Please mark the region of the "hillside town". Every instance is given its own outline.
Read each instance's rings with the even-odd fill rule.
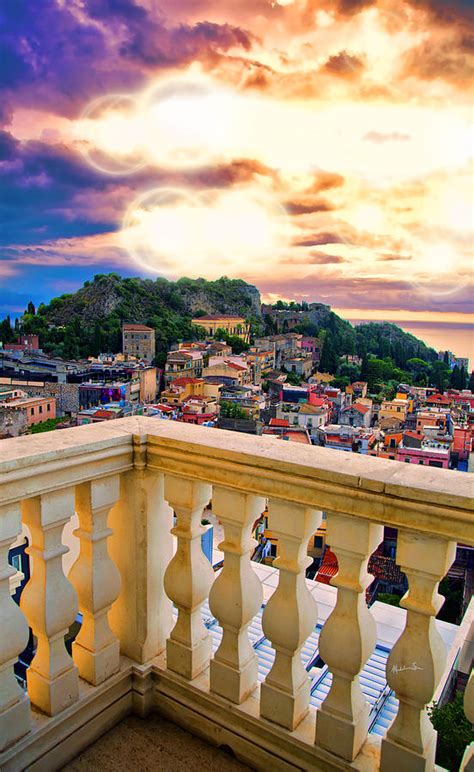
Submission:
[[[85,425],[136,414],[259,435],[414,464],[468,471],[474,443],[474,395],[471,390],[448,388],[442,392],[433,387],[399,383],[391,399],[370,393],[367,381],[353,381],[344,387],[336,386],[334,376],[321,370],[322,339],[288,331],[251,339],[249,325],[243,317],[218,314],[198,317],[192,322],[205,330],[204,340],[178,342],[168,351],[164,368],[155,367],[155,330],[145,324],[123,323],[121,354],[104,353],[86,360],[68,361],[42,353],[37,335],[21,335],[16,343],[4,344],[0,352],[0,430],[2,439],[45,429]],[[451,352],[440,352],[451,366],[469,367],[467,360],[457,360]],[[347,364],[361,364],[357,355],[346,355]],[[281,312],[290,322],[297,315]],[[241,341],[243,350],[237,353],[235,343]]]

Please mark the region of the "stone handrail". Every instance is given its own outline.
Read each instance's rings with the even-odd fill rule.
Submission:
[[[299,654],[317,619],[317,608],[305,582],[306,545],[321,521],[321,510],[327,511],[327,541],[338,558],[339,570],[332,583],[338,588],[336,605],[321,631],[319,649],[332,674],[332,686],[315,719],[313,748],[334,758],[338,764],[351,764],[366,742],[369,710],[357,679],[375,644],[375,624],[365,601],[368,559],[382,539],[384,524],[399,529],[397,561],[409,580],[409,590],[401,604],[407,611],[406,626],[388,658],[387,679],[399,699],[398,713],[381,745],[380,769],[424,770],[433,767],[436,735],[425,713],[442,675],[445,651],[434,621],[442,601],[436,589],[454,559],[456,542],[474,545],[471,475],[312,447],[141,417],[137,417],[0,442],[0,621],[5,634],[0,639],[0,752],[30,731],[30,702],[52,717],[76,704],[81,679],[97,687],[119,671],[121,654],[144,664],[166,648],[166,668],[189,683],[209,669],[209,692],[238,707],[257,693],[257,661],[246,631],[261,604],[262,590],[249,558],[253,548],[252,525],[268,500],[269,526],[279,539],[279,585],[264,609],[262,626],[276,653],[274,664],[260,689],[259,710],[263,719],[292,733],[309,713],[309,680]],[[21,596],[21,611],[10,598],[8,549],[26,525],[31,536],[32,575]],[[213,511],[224,527],[224,567],[216,580],[200,548],[202,513],[212,497]],[[36,654],[27,673],[27,695],[16,684],[12,667],[27,641],[29,626],[38,640]],[[77,513],[80,553],[67,578],[62,566],[64,528]],[[212,657],[209,633],[201,621],[201,605],[206,599],[224,631],[220,646]],[[62,639],[80,609],[82,625],[70,658]],[[178,608],[178,619],[173,622],[170,600]]]

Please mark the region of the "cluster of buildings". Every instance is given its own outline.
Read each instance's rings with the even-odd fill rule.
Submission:
[[[67,361],[45,355],[40,348],[37,336],[26,335],[0,350],[0,436],[5,437],[26,433],[37,423],[56,418],[60,426],[93,423],[136,414],[246,432],[415,464],[446,468],[467,469],[474,438],[474,395],[469,391],[448,390],[442,395],[432,388],[400,384],[395,398],[377,403],[369,396],[366,382],[355,382],[343,389],[333,387],[331,375],[319,372],[323,340],[289,331],[258,338],[249,344],[249,326],[243,317],[218,314],[197,317],[191,321],[206,331],[206,340],[181,342],[169,350],[163,371],[155,367],[155,331],[146,325],[131,323],[123,324],[122,354],[105,354],[82,361]],[[267,309],[272,318],[285,320],[285,327],[295,326],[302,312],[285,309]],[[236,356],[228,342],[230,337],[239,338],[248,345]],[[328,310],[320,304],[311,304],[305,314],[315,318]],[[217,331],[222,331],[224,340],[218,340]],[[275,327],[284,327],[283,323],[275,321]]]

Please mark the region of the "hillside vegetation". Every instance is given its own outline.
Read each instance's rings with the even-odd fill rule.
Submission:
[[[214,281],[183,279],[173,282],[160,278],[156,279],[124,278],[115,273],[97,275],[76,292],[55,298],[47,305],[40,305],[36,314],[26,312],[21,321],[22,332],[38,333],[43,351],[68,359],[79,358],[106,352],[119,352],[122,345],[121,327],[124,322],[142,323],[155,328],[157,360],[161,365],[171,343],[184,339],[195,339],[199,337],[199,329],[191,324],[192,317],[208,313],[239,314],[258,327],[260,312],[260,296],[257,289],[242,280],[234,280],[224,277]]]
[[[32,302],[13,331],[7,318],[0,325],[0,340],[10,342],[18,332],[39,334],[40,345],[45,352],[68,359],[83,358],[105,352],[120,352],[122,344],[121,328],[124,322],[144,323],[154,328],[156,337],[156,364],[163,366],[170,345],[179,341],[199,339],[204,331],[191,323],[191,319],[207,314],[239,314],[250,323],[253,336],[275,333],[275,323],[268,314],[262,317],[259,289],[242,280],[223,277],[214,281],[183,278],[175,282],[159,279],[122,278],[116,273],[97,275],[76,292],[55,298],[48,304],[41,304],[36,313]],[[355,327],[323,305],[316,318],[307,304],[277,302],[275,308],[301,311],[301,323],[292,331],[320,337],[323,342],[320,370],[333,374],[337,385],[343,387],[356,379],[368,380],[370,392],[382,397],[393,392],[399,382],[432,384],[441,389],[450,384],[461,389],[467,380],[467,374],[462,371],[451,373],[445,363],[438,361],[436,352],[420,340],[391,323],[366,323]],[[357,355],[360,359],[358,364],[347,360],[348,355]]]

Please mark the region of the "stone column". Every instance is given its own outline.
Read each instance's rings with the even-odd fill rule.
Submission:
[[[426,712],[426,706],[431,700],[444,670],[446,658],[445,645],[436,627],[435,618],[445,599],[437,592],[439,582],[446,574],[455,556],[456,544],[431,535],[402,531],[398,533],[397,562],[408,578],[409,588],[400,605],[407,610],[405,629],[390,653],[387,663],[387,681],[394,690],[400,702],[397,715],[382,743],[381,768],[384,772],[403,769],[418,772],[433,769],[437,735]]]
[[[210,664],[210,687],[212,691],[238,704],[242,702],[257,685],[258,660],[247,634],[248,626],[261,606],[263,593],[259,579],[251,567],[250,554],[256,543],[251,534],[253,525],[264,509],[266,503],[263,498],[233,490],[215,486],[213,490],[213,512],[224,525],[224,540],[219,546],[225,556],[223,569],[211,588],[209,599],[211,611],[223,627],[223,639]]]
[[[178,619],[167,642],[167,668],[190,680],[198,675],[208,666],[211,652],[211,641],[209,633],[201,620],[201,605],[208,596],[214,575],[211,565],[202,552],[201,543],[201,536],[204,530],[201,524],[204,508],[211,498],[211,486],[207,484],[165,474],[165,496],[170,505],[176,511],[177,523],[172,532],[177,538],[177,551],[165,571],[164,582],[165,592],[178,608]]]
[[[69,574],[69,578],[78,593],[79,609],[82,614],[82,625],[79,633],[72,646],[73,659],[78,668],[80,676],[93,685],[98,685],[119,670],[119,641],[110,629],[107,616],[109,609],[120,592],[120,575],[108,552],[107,541],[112,532],[107,526],[107,520],[110,509],[119,497],[119,477],[116,475],[80,484],[76,488],[76,509],[79,520],[79,528],[74,531],[80,541],[80,553]]]
[[[8,562],[8,554],[10,547],[21,530],[20,504],[13,504],[0,507],[0,627],[1,631],[0,640],[0,752],[16,741],[30,730],[30,708],[28,696],[20,687],[14,675],[13,667],[19,655],[27,645],[29,635],[27,623],[23,614],[10,595],[9,579],[17,572]]]
[[[336,605],[323,627],[319,641],[320,654],[332,673],[332,686],[316,717],[316,744],[349,761],[355,758],[367,736],[370,707],[364,696],[359,683],[359,673],[370,655],[376,643],[376,625],[366,603],[365,591],[373,579],[366,569],[368,559],[383,538],[383,527],[354,517],[328,512],[326,541],[338,558],[339,571],[330,583],[338,588]]]
[[[109,625],[119,640],[121,653],[141,664],[150,660],[165,648],[167,638],[172,627],[171,603],[165,594],[163,580],[165,570],[172,556],[173,546],[171,532],[172,524],[172,511],[164,498],[164,474],[145,469],[145,443],[141,444],[139,438],[133,438],[136,448],[135,469],[121,475],[119,502],[110,511],[109,522],[113,532],[109,539],[109,554],[120,572],[122,579],[121,590],[109,613]]]
[[[301,662],[301,648],[317,622],[317,609],[316,604],[306,585],[305,570],[311,561],[307,555],[308,539],[318,528],[322,519],[322,512],[292,502],[270,499],[269,504],[269,527],[278,538],[279,554],[273,565],[279,569],[279,584],[265,607],[262,624],[265,635],[271,642],[276,652],[274,664],[261,688],[260,712],[263,717],[291,730],[295,728],[309,710],[310,679]]]
[[[65,647],[64,637],[77,616],[77,595],[72,585],[64,575],[62,565],[62,555],[68,551],[68,547],[64,546],[61,539],[64,526],[74,513],[74,489],[68,488],[23,501],[23,517],[32,534],[32,543],[28,550],[32,563],[31,577],[22,594],[21,606],[37,640],[37,651],[27,672],[28,691],[32,703],[49,715],[55,715],[78,699],[78,672]]]

